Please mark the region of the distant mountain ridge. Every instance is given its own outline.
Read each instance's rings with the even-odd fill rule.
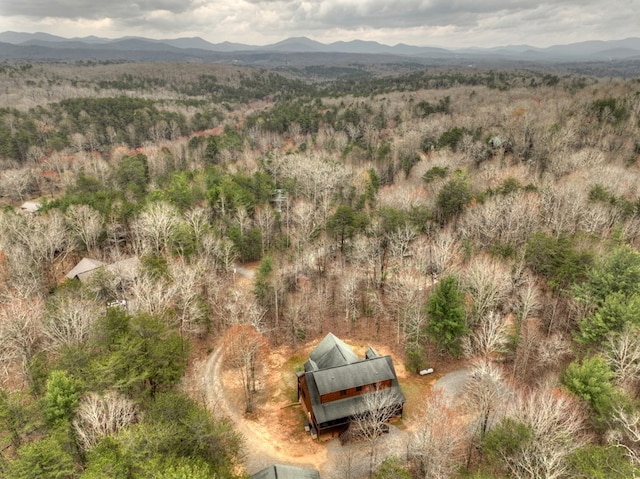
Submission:
[[[541,48],[528,45],[512,45],[483,48],[478,47],[457,49],[415,46],[403,44],[391,46],[372,41],[352,40],[326,44],[303,37],[289,38],[273,44],[261,46],[227,42],[214,44],[199,37],[164,39],[154,39],[132,36],[112,39],[93,36],[78,38],[66,38],[45,33],[28,33],[8,31],[0,33],[0,58],[52,59],[109,58],[160,60],[165,56],[167,61],[175,61],[182,53],[187,61],[219,61],[219,54],[298,54],[302,53],[325,54],[374,55],[394,56],[418,59],[434,59],[455,58],[472,60],[490,58],[500,60],[540,61],[551,62],[570,62],[624,60],[640,61],[640,41],[638,37],[609,41],[589,41]]]

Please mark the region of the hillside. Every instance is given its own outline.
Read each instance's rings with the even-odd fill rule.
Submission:
[[[373,344],[394,354],[411,402],[401,423],[406,453],[395,459],[374,440],[359,448],[314,442],[319,457],[338,458],[328,477],[344,477],[357,449],[378,477],[632,477],[639,472],[638,418],[640,267],[640,86],[636,80],[590,76],[568,68],[429,67],[381,62],[318,63],[306,53],[260,53],[308,62],[275,69],[237,64],[93,62],[6,62],[0,65],[0,275],[0,432],[2,477],[18,479],[45,465],[60,478],[149,477],[238,478],[249,472],[243,439],[233,424],[268,424],[260,414],[277,414],[261,386],[277,380],[266,367],[295,370],[305,361],[301,351],[330,332],[362,345]],[[225,418],[193,379],[208,357],[217,375],[209,385],[228,384],[248,414],[242,420]],[[454,402],[431,390],[416,372],[433,366],[436,376],[465,367],[467,380]],[[41,204],[34,214],[18,210],[26,199]],[[317,53],[362,59],[361,53]],[[85,257],[78,277],[65,277]],[[279,397],[278,404],[297,400]]]
[[[464,48],[458,49],[400,44],[391,46],[372,41],[341,41],[325,44],[302,37],[288,38],[276,43],[267,45],[254,45],[226,42],[213,44],[199,37],[158,39],[140,37],[102,38],[94,36],[70,39],[42,33],[31,34],[9,31],[0,33],[0,61],[72,62],[84,61],[95,62],[169,62],[217,64],[222,63],[272,68],[302,69],[309,66],[381,65],[388,64],[403,72],[409,64],[421,68],[442,66],[492,68],[562,68],[585,74],[607,77],[618,76],[637,77],[640,70],[640,38],[629,38],[621,40],[583,42],[539,48],[528,45],[511,45],[489,48]]]

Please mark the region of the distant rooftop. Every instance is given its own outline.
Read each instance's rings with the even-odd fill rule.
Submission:
[[[38,211],[42,207],[41,203],[30,201],[25,201],[20,207],[20,208],[23,212],[30,213],[34,213]]]
[[[253,479],[321,479],[318,470],[293,466],[276,464],[260,471],[250,477]]]

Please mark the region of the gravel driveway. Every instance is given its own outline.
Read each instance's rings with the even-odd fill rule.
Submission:
[[[459,369],[446,374],[436,381],[433,386],[433,392],[441,392],[443,398],[447,403],[451,407],[455,406],[457,402],[462,396],[464,388],[470,377],[470,373],[468,369]]]

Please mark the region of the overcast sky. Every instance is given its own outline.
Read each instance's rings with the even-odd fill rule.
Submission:
[[[571,0],[567,1],[499,0],[0,0],[0,31],[45,32],[66,37],[94,35],[111,38],[132,35],[156,38],[169,38],[199,36],[213,43],[227,41],[258,45],[270,44],[293,36],[304,36],[325,43],[341,40],[371,40],[390,45],[401,43],[422,46],[438,46],[450,48],[477,46],[485,47],[515,44],[527,44],[540,47],[595,39],[600,40],[620,39],[640,35],[640,0]]]

